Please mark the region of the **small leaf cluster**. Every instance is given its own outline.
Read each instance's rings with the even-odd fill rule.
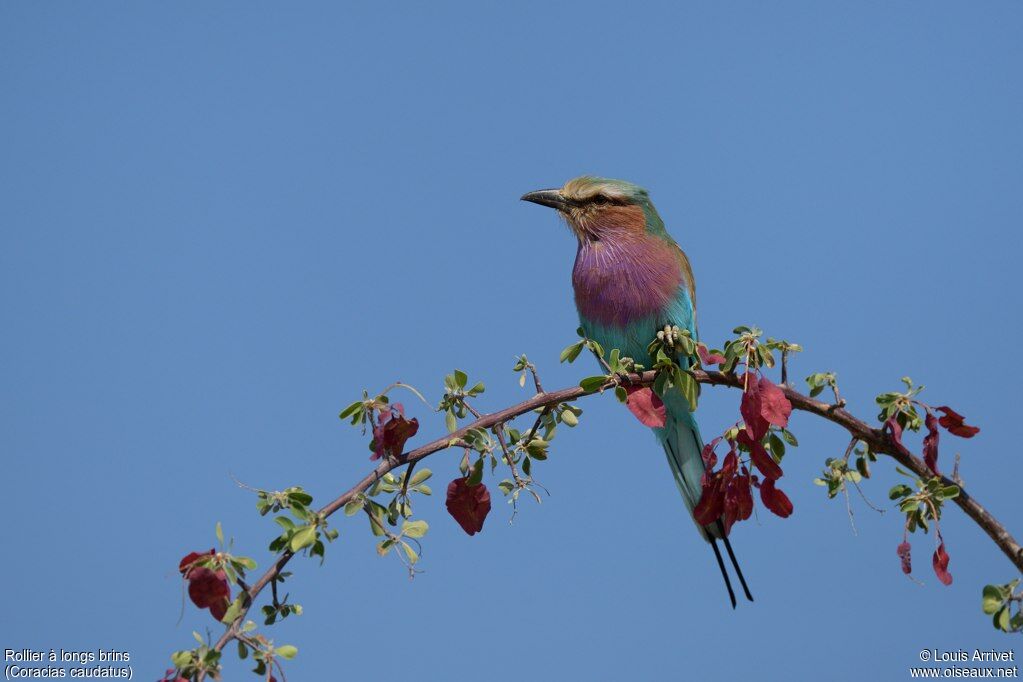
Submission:
[[[563,349],[560,355],[560,362],[566,362],[573,363],[584,348],[588,348],[595,355],[599,358],[604,358],[604,351],[602,346],[597,342],[586,337],[582,327],[578,327],[576,333],[581,339]]]
[[[215,679],[219,678],[221,653],[207,643],[199,633],[193,631],[193,636],[199,644],[195,649],[175,651],[171,656],[171,660],[176,670],[177,676],[195,680],[200,674],[205,674]]]
[[[657,395],[663,397],[671,388],[677,388],[686,398],[692,410],[697,409],[699,390],[697,382],[687,370],[693,365],[697,358],[697,345],[688,331],[675,326],[666,326],[663,330],[659,330],[647,349],[654,358],[654,368],[658,373],[652,388]],[[624,397],[619,393],[618,398],[624,402]]]
[[[1015,592],[1022,580],[1016,579],[1006,584],[1000,585],[988,584],[983,589],[982,608],[985,613],[992,616],[994,627],[1005,632],[1023,632],[1023,592]],[[1015,603],[1015,614],[1011,613]]]
[[[835,498],[838,493],[846,491],[847,483],[859,484],[862,479],[871,477],[870,462],[876,462],[876,455],[857,441],[854,450],[850,448],[845,457],[837,458],[829,458],[825,460],[825,468],[819,478],[815,478],[813,482],[817,485],[826,487],[829,500]],[[850,456],[855,453],[854,466],[850,466]]]
[[[939,476],[925,481],[898,467],[897,471],[915,481],[916,490],[905,484],[897,484],[889,490],[889,499],[898,502],[899,510],[906,515],[906,530],[912,533],[919,527],[926,533],[929,529],[929,522],[937,522],[940,518],[944,502],[959,495],[959,488],[955,485],[945,486]]]
[[[902,381],[906,387],[906,392],[888,392],[878,395],[875,400],[880,409],[878,421],[885,422],[894,417],[901,428],[915,431],[919,431],[923,424],[923,420],[916,408],[915,397],[923,390],[924,386],[915,386],[909,377],[902,377]]]
[[[307,510],[313,499],[311,495],[306,492],[299,486],[294,486],[281,491],[275,491],[257,490],[257,509],[262,517],[269,513],[276,513],[286,509],[297,508]]]
[[[838,390],[837,381],[837,375],[833,372],[818,372],[807,376],[805,380],[809,388],[809,393],[810,397],[816,397],[826,389],[830,388],[836,395]]]
[[[446,389],[438,407],[438,411],[444,412],[446,416],[446,425],[449,432],[454,432],[458,428],[457,419],[464,419],[471,410],[466,402],[466,398],[475,397],[485,391],[485,386],[483,382],[478,382],[466,390],[468,383],[468,374],[456,368],[453,373],[445,376],[444,383]]]
[[[616,394],[623,376],[636,372],[640,372],[644,369],[643,365],[637,364],[632,358],[622,355],[619,349],[613,349],[606,361],[608,370],[608,374],[586,377],[579,382],[580,387],[589,392],[601,390],[606,385],[610,383],[616,384]]]
[[[264,618],[264,625],[272,625],[280,618],[282,620],[293,614],[299,617],[303,612],[303,608],[300,604],[288,602],[290,595],[286,593],[279,601],[276,595],[278,590],[274,589],[274,596],[272,604],[265,605],[261,608]],[[279,583],[283,584],[287,578],[291,576],[290,572],[285,571],[277,574],[273,579],[275,584]]]
[[[833,499],[841,492],[845,491],[847,482],[858,483],[862,480],[862,473],[854,468],[850,468],[848,460],[844,458],[827,458],[825,462],[825,468],[820,476],[812,481],[817,485],[827,487],[827,494],[829,499]]]
[[[421,548],[418,539],[424,536],[427,532],[429,527],[425,520],[404,520],[399,533],[395,534],[391,533],[377,545],[377,551],[380,556],[385,556],[396,546],[400,547],[409,567],[414,567],[418,561]],[[414,549],[408,541],[408,539],[415,541],[418,549]]]
[[[774,358],[770,348],[759,341],[763,333],[758,327],[741,325],[733,329],[736,338],[725,341],[723,352],[726,361],[722,364],[722,371],[729,372],[735,372],[739,363],[743,363],[748,371],[753,371],[765,366],[769,368],[775,366]]]
[[[386,408],[390,402],[388,397],[385,392],[370,399],[368,392],[364,390],[362,399],[352,402],[339,413],[339,419],[343,420],[347,420],[353,425],[360,425],[365,432],[367,425],[372,425],[374,412]]]
[[[426,495],[432,495],[432,488],[425,483],[433,476],[430,469],[415,470],[409,479],[409,468],[407,468],[398,476],[391,472],[386,473],[369,488],[365,495],[361,494],[355,496],[345,505],[345,514],[349,516],[356,514],[364,507],[379,521],[384,521],[391,526],[396,526],[399,518],[409,518],[413,514],[411,493]],[[391,495],[389,502],[385,505],[367,498],[377,497],[383,493]]]
[[[273,518],[283,531],[269,545],[270,551],[277,553],[285,551],[297,553],[307,550],[308,556],[319,556],[322,562],[325,557],[325,540],[332,543],[338,536],[338,531],[328,527],[327,520],[323,514],[310,510],[308,505],[312,503],[312,496],[298,488],[284,497],[285,507],[294,519],[282,514]]]
[[[275,659],[279,657],[286,660],[291,660],[297,655],[298,649],[293,645],[288,644],[275,647],[272,641],[261,635],[252,633],[256,626],[254,622],[248,620],[240,630],[237,638],[239,659],[246,660],[251,652],[255,665],[252,672],[265,679],[275,680],[272,674],[275,665],[283,673],[280,665]]]
[[[418,540],[426,534],[428,527],[427,521],[411,520],[412,512],[411,493],[432,495],[432,489],[426,482],[433,476],[429,468],[411,472],[411,465],[398,476],[388,471],[365,492],[356,495],[344,506],[344,512],[348,517],[365,510],[368,516],[371,530],[374,536],[385,538],[376,545],[379,556],[386,556],[396,545],[402,549],[401,558],[412,574],[422,549]],[[392,496],[385,506],[373,498],[385,494]],[[392,532],[388,527],[397,528],[398,532]],[[417,547],[412,547],[408,540],[412,540]]]
[[[214,554],[203,560],[196,561],[196,565],[205,567],[215,571],[222,569],[231,584],[239,585],[239,580],[245,578],[245,571],[257,569],[257,562],[251,558],[243,556],[238,556],[231,553],[234,543],[233,538],[226,543],[221,523],[217,522],[215,528],[215,535],[221,547],[221,551]]]

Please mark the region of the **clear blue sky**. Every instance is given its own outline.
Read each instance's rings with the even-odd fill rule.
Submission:
[[[443,374],[456,366],[487,382],[486,410],[523,397],[511,371],[514,354],[528,352],[550,387],[573,384],[591,368],[556,364],[577,325],[568,282],[575,242],[551,212],[517,201],[521,194],[586,172],[625,178],[648,187],[668,226],[695,263],[702,334],[716,343],[736,324],[751,323],[806,345],[793,373],[834,369],[855,412],[873,416],[873,397],[907,374],[928,386],[924,398],[954,405],[984,429],[975,441],[942,440],[944,462],[958,449],[968,489],[1019,535],[1023,530],[1018,443],[1019,248],[1023,200],[1023,8],[1017,3],[664,3],[633,9],[619,3],[280,3],[7,2],[0,6],[0,313],[0,438],[5,486],[2,647],[126,648],[144,679],[155,678],[209,617],[189,608],[181,625],[177,560],[189,550],[211,547],[216,520],[264,567],[274,526],[228,475],[267,489],[300,484],[325,501],[368,469],[366,441],[335,414],[361,392],[402,378],[437,398]],[[1018,639],[995,634],[979,607],[981,585],[1014,577],[1012,566],[955,508],[944,523],[955,583],[944,589],[929,571],[930,536],[914,539],[920,587],[899,573],[900,519],[878,516],[854,499],[859,536],[852,536],[843,504],[810,483],[828,456],[840,456],[847,441],[840,430],[799,415],[792,424],[803,445],[788,457],[784,482],[796,511],[787,521],[768,515],[738,528],[733,539],[758,602],[730,610],[710,551],[696,538],[654,439],[611,398],[584,403],[583,428],[563,435],[538,477],[553,493],[541,507],[526,503],[513,526],[499,501],[480,536],[470,538],[448,517],[438,496],[418,508],[430,522],[420,578],[410,583],[395,560],[377,558],[364,522],[344,523],[324,567],[298,560],[291,592],[307,613],[267,632],[301,647],[289,679],[363,678],[405,670],[418,679],[904,679],[920,648],[1019,647]],[[706,435],[736,419],[738,394],[707,390],[699,416]],[[898,477],[883,463],[866,491],[879,504]],[[454,454],[432,459],[438,486],[455,475]],[[443,421],[413,407],[431,438]],[[235,662],[227,679],[247,679]]]

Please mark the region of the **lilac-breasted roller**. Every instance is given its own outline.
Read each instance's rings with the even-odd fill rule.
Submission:
[[[576,305],[584,334],[607,350],[618,349],[622,354],[650,367],[653,363],[647,348],[658,332],[670,324],[686,330],[697,340],[695,284],[692,269],[684,252],[667,232],[645,189],[625,181],[586,176],[570,180],[562,188],[541,190],[524,194],[523,200],[557,209],[579,241],[572,277]],[[705,470],[702,454],[703,443],[690,405],[680,390],[671,389],[662,397],[666,410],[664,427],[652,428],[664,449],[676,483],[691,515],[702,494],[701,479]],[[734,609],[736,600],[717,542],[722,539],[747,598],[752,600],[721,520],[699,528],[701,536],[712,546]]]

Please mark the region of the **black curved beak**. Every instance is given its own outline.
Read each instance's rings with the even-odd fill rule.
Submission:
[[[571,207],[571,202],[564,197],[558,189],[545,189],[527,193],[522,196],[521,200],[530,202],[549,207],[554,208],[560,211],[566,211]]]

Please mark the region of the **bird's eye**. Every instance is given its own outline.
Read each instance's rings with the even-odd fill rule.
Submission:
[[[605,205],[611,202],[610,201],[609,198],[602,194],[598,194],[592,200],[594,204],[599,205]]]

